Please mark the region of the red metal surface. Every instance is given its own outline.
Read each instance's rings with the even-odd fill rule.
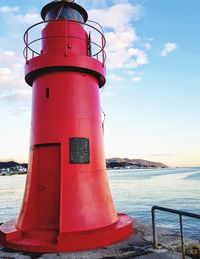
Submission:
[[[4,224],[4,230],[1,231],[2,244],[10,248],[17,250],[35,252],[65,252],[86,250],[113,244],[122,240],[126,239],[133,234],[132,219],[124,214],[118,214],[118,221],[114,224],[107,227],[96,230],[93,230],[81,232],[75,232],[57,233],[59,232],[54,230],[48,229],[37,229],[31,230],[26,233],[23,233],[17,230],[15,226],[15,221],[10,221]],[[8,229],[13,231],[12,233],[8,231]]]
[[[17,221],[11,221],[4,224],[0,227],[0,240],[5,246],[19,250],[39,252],[75,251],[94,248],[114,243],[129,237],[133,233],[132,219],[125,214],[116,214],[109,188],[106,171],[103,142],[103,135],[99,91],[99,87],[105,83],[105,71],[104,64],[93,58],[88,56],[88,36],[84,29],[79,23],[75,24],[67,21],[51,22],[43,29],[42,34],[43,41],[41,55],[30,60],[26,65],[26,80],[33,88],[31,143],[28,172],[25,193],[20,214]],[[90,157],[89,163],[81,164],[70,163],[70,138],[84,138],[89,140]]]
[[[40,49],[40,46],[43,41],[43,40],[47,39],[53,41],[58,37],[66,38],[64,40],[72,39],[74,38],[71,34],[66,33],[63,35],[54,35],[43,37],[41,35],[36,37],[38,33],[38,31],[42,31],[43,27],[52,22],[55,24],[58,23],[56,27],[62,26],[63,20],[51,20],[49,21],[42,21],[37,23],[33,25],[27,29],[24,35],[24,41],[25,45],[24,52],[24,59],[25,57],[27,63],[31,58],[35,56],[39,56],[43,54]],[[71,24],[78,24],[82,26],[84,26],[84,30],[86,31],[88,35],[91,34],[92,36],[91,44],[94,49],[92,55],[92,57],[102,62],[103,66],[105,65],[106,58],[106,54],[105,50],[106,42],[102,26],[98,23],[97,22],[88,20],[87,23],[77,22],[70,20],[68,22],[68,26]],[[81,38],[79,35],[79,40],[83,40],[85,45],[85,38]],[[66,21],[64,24],[65,24],[66,27]],[[78,37],[76,36],[75,36],[76,39]]]

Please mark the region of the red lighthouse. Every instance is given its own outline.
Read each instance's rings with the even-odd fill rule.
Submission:
[[[105,39],[100,26],[96,23],[87,23],[88,13],[79,5],[70,1],[53,1],[45,6],[40,13],[44,21],[30,27],[25,34],[25,41],[26,45],[25,52],[26,63],[25,70],[25,80],[33,89],[32,106],[31,143],[26,188],[20,214],[16,221],[10,221],[0,226],[0,240],[5,246],[19,250],[38,252],[75,251],[94,248],[110,244],[128,238],[132,233],[132,219],[124,214],[116,214],[109,188],[106,171],[103,143],[103,131],[99,95],[99,90],[105,83]],[[31,33],[37,27],[42,26],[42,35],[37,39],[31,39]]]

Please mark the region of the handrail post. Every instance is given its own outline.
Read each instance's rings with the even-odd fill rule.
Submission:
[[[157,236],[156,231],[155,216],[155,210],[153,206],[152,209],[152,226],[153,240],[153,245],[154,249],[157,249],[158,245],[157,244]]]
[[[181,238],[181,245],[182,259],[185,259],[185,255],[184,240],[183,222],[183,216],[185,216],[193,218],[200,219],[200,214],[197,214],[183,211],[179,210],[172,209],[164,207],[157,206],[153,206],[151,210],[152,217],[152,221],[153,237],[153,247],[155,250],[158,246],[156,231],[155,211],[155,210],[162,211],[174,214],[179,215],[180,230]]]
[[[26,37],[26,63],[28,63],[28,32],[27,30]]]
[[[102,33],[101,35],[102,47],[101,45],[102,49],[102,61],[104,67],[104,48],[103,50],[104,46],[104,39]]]
[[[182,259],[185,259],[184,242],[184,238],[183,227],[182,216],[180,213],[179,217],[180,225],[181,240],[181,247],[182,255]]]

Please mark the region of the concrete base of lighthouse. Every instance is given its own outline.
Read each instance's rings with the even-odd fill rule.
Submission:
[[[102,228],[88,231],[78,232],[62,233],[58,233],[58,231],[51,229],[46,230],[42,229],[34,229],[27,232],[22,232],[16,229],[15,224],[15,220],[8,221],[8,222],[0,226],[0,243],[9,248],[21,251],[38,252],[63,252],[78,251],[90,249],[94,249],[100,247],[112,244],[126,239],[133,234],[133,222],[132,218],[124,214],[118,214],[119,220],[115,224]]]

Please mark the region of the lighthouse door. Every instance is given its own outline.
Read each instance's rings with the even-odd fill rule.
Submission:
[[[37,221],[41,228],[56,228],[59,226],[59,222],[60,186],[60,176],[61,172],[60,167],[60,144],[48,144],[46,145],[37,145],[37,157],[38,161],[37,180]]]

